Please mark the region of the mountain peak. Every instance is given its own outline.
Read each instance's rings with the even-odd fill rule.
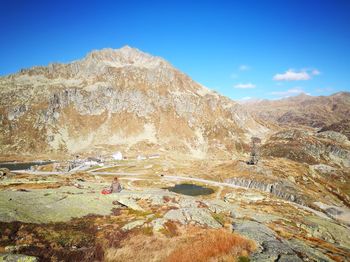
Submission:
[[[144,52],[140,51],[139,49],[131,47],[127,45],[121,48],[117,49],[110,48],[106,48],[99,50],[94,50],[88,54],[83,60],[83,62],[92,63],[102,63],[113,67],[134,66],[139,67],[152,68],[168,64],[166,61],[161,58],[153,56]]]

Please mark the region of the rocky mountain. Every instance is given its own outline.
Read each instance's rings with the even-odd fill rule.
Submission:
[[[0,78],[0,122],[0,154],[48,153],[55,154],[73,154],[85,152],[103,153],[118,150],[134,152],[141,150],[153,152],[162,150],[182,153],[201,158],[209,156],[229,157],[242,151],[253,135],[264,136],[269,129],[256,120],[240,105],[227,98],[216,93],[195,82],[161,58],[152,56],[133,48],[126,46],[120,49],[105,49],[89,53],[85,58],[66,64],[51,64],[47,66],[39,66],[22,70],[18,73]]]
[[[281,125],[291,125],[293,126],[298,125],[317,128],[321,128],[348,119],[350,114],[350,92],[341,92],[328,96],[322,96],[314,97],[303,94],[293,97],[277,100],[267,100],[253,101],[243,105],[247,110],[262,119]]]
[[[319,132],[329,131],[333,131],[338,132],[344,135],[350,140],[350,119],[348,118],[349,119],[345,119],[339,122],[334,123],[328,126],[323,127]]]

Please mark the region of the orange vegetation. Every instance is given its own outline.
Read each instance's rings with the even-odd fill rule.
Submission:
[[[105,249],[104,256],[104,260],[116,262],[120,261],[158,261],[175,262],[218,261],[234,261],[240,256],[248,256],[256,247],[254,242],[244,238],[238,234],[234,234],[223,229],[212,229],[189,226],[190,227],[177,227],[177,234],[171,237],[162,234],[146,235],[141,232],[134,231],[116,247],[112,247]]]
[[[246,256],[256,248],[254,242],[246,239],[239,235],[228,232],[222,229],[218,230],[212,229],[208,229],[198,234],[193,238],[188,239],[188,241],[182,246],[174,250],[169,256],[166,261],[169,262],[195,262],[208,261],[213,258],[226,257],[227,261],[230,256],[232,260],[240,256]]]

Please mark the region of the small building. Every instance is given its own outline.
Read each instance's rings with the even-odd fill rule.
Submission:
[[[123,160],[123,156],[121,152],[119,151],[117,152],[115,152],[112,156],[114,160]]]

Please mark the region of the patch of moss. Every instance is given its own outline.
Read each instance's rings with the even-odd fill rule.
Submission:
[[[217,222],[223,226],[224,226],[226,219],[226,218],[225,214],[221,213],[216,213],[212,214],[212,216]]]
[[[163,216],[163,215],[159,213],[154,213],[152,217],[148,218],[146,221],[146,223],[149,223],[156,219],[164,217]]]
[[[48,229],[42,229],[41,227],[41,229],[37,231],[38,237],[39,236],[50,243],[54,242],[59,244],[59,245],[63,247],[78,246],[83,246],[93,240],[91,235],[88,235],[83,232],[74,230],[64,230],[56,231]]]
[[[241,256],[238,258],[238,262],[250,262],[250,258],[245,256]]]
[[[143,211],[131,209],[129,207],[128,211],[130,215],[140,216],[142,217],[147,216],[152,214],[152,212],[148,211]]]

